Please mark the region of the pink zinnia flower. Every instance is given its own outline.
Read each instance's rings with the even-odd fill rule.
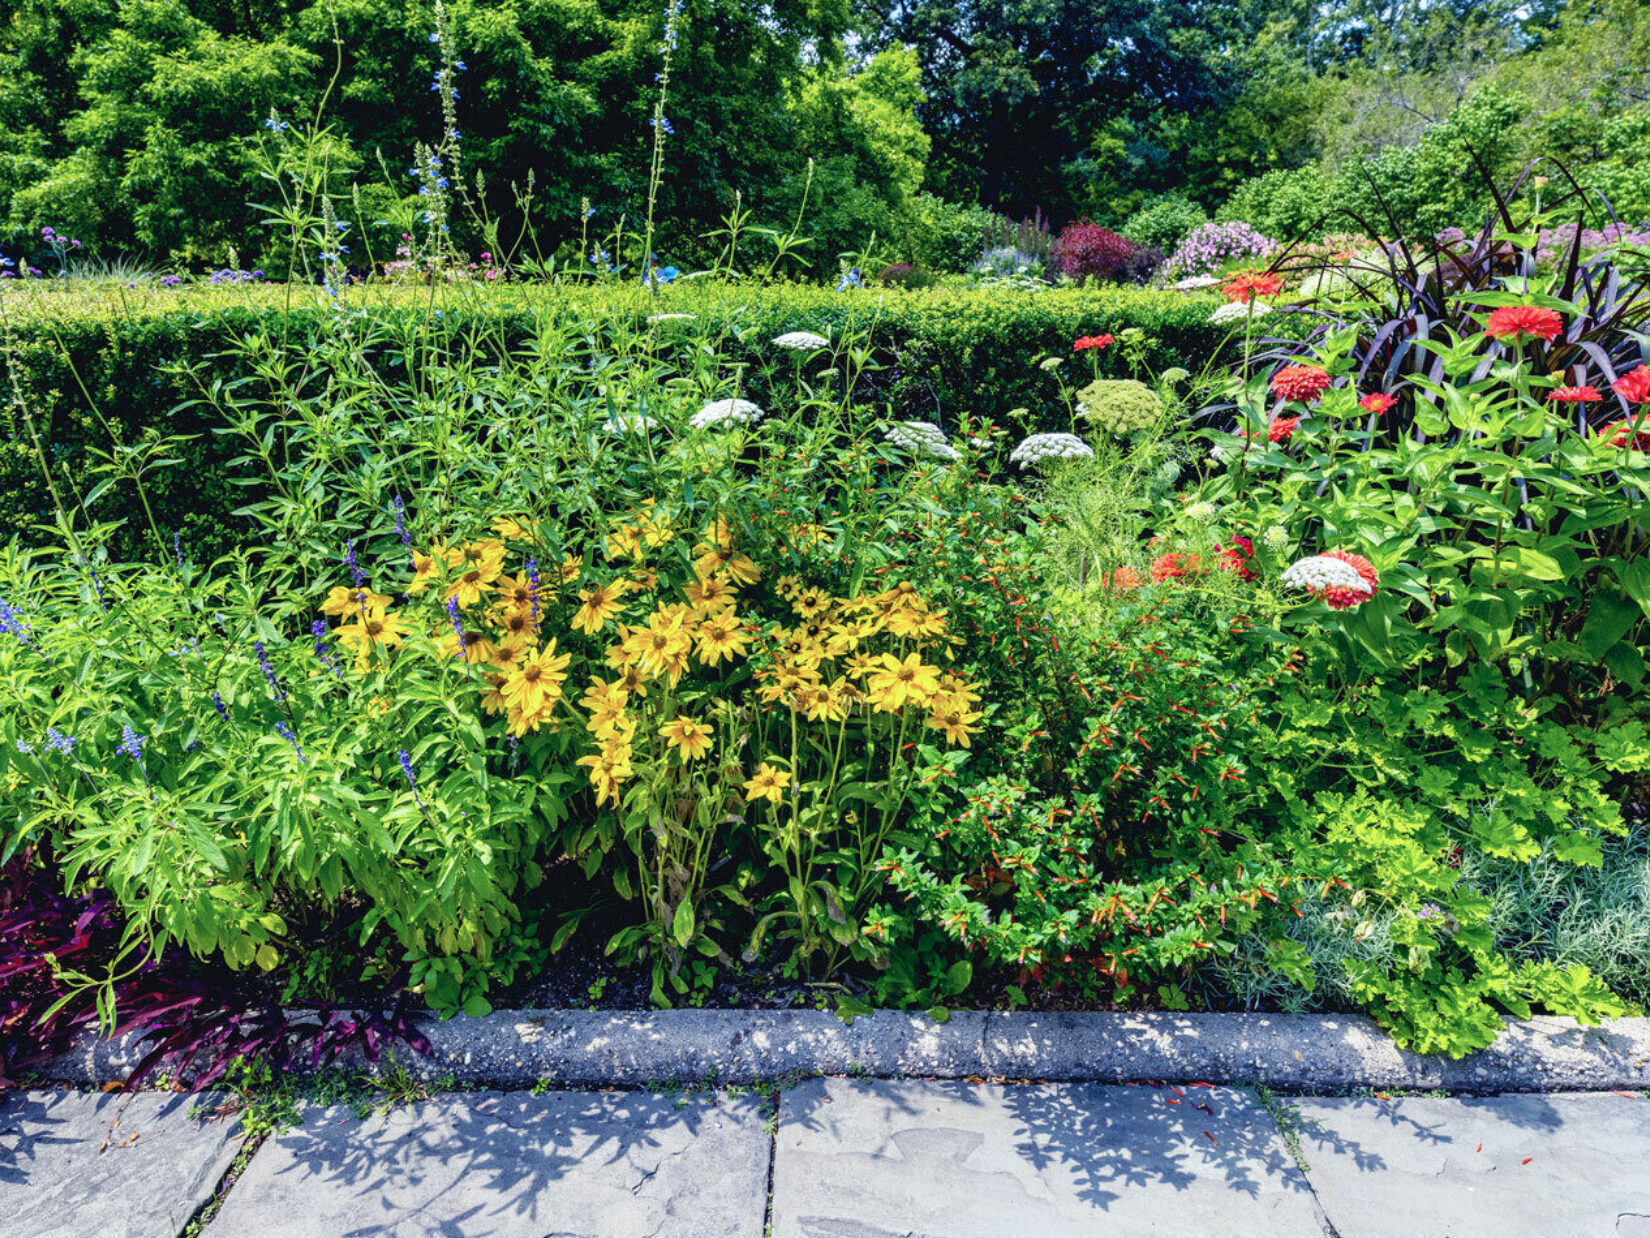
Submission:
[[[1114,337],[1110,334],[1095,335],[1079,337],[1073,344],[1074,351],[1083,351],[1091,349],[1103,349],[1114,343]]]
[[[1155,584],[1188,576],[1201,575],[1207,571],[1198,555],[1170,552],[1162,555],[1153,563],[1150,573],[1151,579]]]
[[[1584,385],[1582,386],[1565,386],[1554,389],[1547,397],[1549,402],[1574,404],[1599,401],[1603,398],[1594,386]]]
[[[1323,367],[1308,365],[1290,365],[1277,371],[1271,381],[1271,392],[1284,399],[1308,403],[1316,402],[1333,381]]]
[[[1486,334],[1498,339],[1538,338],[1550,344],[1563,329],[1563,321],[1555,311],[1541,307],[1527,306],[1507,306],[1493,309],[1485,328]]]
[[[1397,402],[1395,397],[1384,393],[1370,393],[1360,399],[1359,407],[1368,412],[1378,415],[1382,415],[1391,409]]]
[[[1299,425],[1301,419],[1297,417],[1291,418],[1278,417],[1271,420],[1268,427],[1268,441],[1274,443],[1287,443]]]
[[[1250,565],[1253,555],[1253,541],[1246,536],[1234,535],[1228,544],[1216,547],[1219,557],[1219,565],[1222,569],[1236,573],[1243,581],[1252,581],[1258,578],[1258,574]]]
[[[1641,366],[1617,379],[1612,385],[1612,390],[1624,400],[1633,403],[1643,403],[1650,399],[1650,367]]]
[[[1633,418],[1619,421],[1602,428],[1599,432],[1609,446],[1620,448],[1629,448],[1639,451],[1650,452],[1650,414],[1639,414]]]

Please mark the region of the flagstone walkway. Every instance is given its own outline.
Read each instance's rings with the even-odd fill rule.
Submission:
[[[0,1232],[11,1238],[172,1238],[190,1232],[217,1238],[450,1235],[543,1238],[983,1238],[1158,1234],[1448,1238],[1650,1238],[1650,1100],[1635,1093],[1367,1098],[1261,1097],[1243,1090],[1202,1086],[978,1083],[832,1079],[808,1081],[778,1093],[458,1092],[359,1118],[350,1108],[308,1108],[300,1125],[265,1140],[246,1160],[237,1119],[208,1116],[214,1099],[155,1093],[30,1092],[0,1097]]]

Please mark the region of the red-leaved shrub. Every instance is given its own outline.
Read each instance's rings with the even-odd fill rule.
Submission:
[[[1108,280],[1118,279],[1136,252],[1138,246],[1119,234],[1085,219],[1067,225],[1055,240],[1051,253],[1051,260],[1056,269],[1081,284],[1089,277]]]

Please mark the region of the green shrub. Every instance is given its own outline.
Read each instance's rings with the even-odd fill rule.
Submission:
[[[657,312],[691,313],[726,364],[741,365],[754,398],[782,407],[795,398],[789,368],[775,369],[766,342],[784,331],[806,329],[835,339],[862,332],[874,353],[855,396],[903,415],[953,423],[964,414],[1005,423],[1017,408],[1032,425],[1064,429],[1059,380],[1034,365],[1042,355],[1066,355],[1078,335],[1140,327],[1151,339],[1147,364],[1201,370],[1227,345],[1228,330],[1209,324],[1209,300],[1135,289],[1017,291],[940,289],[909,293],[788,286],[760,288],[692,280],[667,288],[654,300],[635,288],[593,285],[351,289],[345,301],[368,314],[366,340],[382,363],[394,366],[415,341],[469,341],[495,357],[603,314],[638,323]],[[240,543],[248,528],[234,513],[247,495],[229,480],[224,428],[198,401],[205,390],[251,377],[239,341],[258,336],[297,352],[329,330],[333,319],[308,291],[275,287],[171,291],[80,288],[72,285],[9,290],[0,295],[5,332],[0,411],[0,487],[16,499],[0,512],[0,537],[38,538],[32,529],[51,520],[52,501],[33,446],[37,434],[66,504],[88,496],[94,518],[125,522],[114,547],[168,545],[174,531],[203,558]],[[155,456],[141,471],[150,511],[143,510],[133,477],[146,449]],[[439,318],[420,311],[433,300]]]
[[[1202,208],[1182,197],[1167,195],[1138,211],[1118,230],[1122,235],[1144,247],[1154,247],[1170,254],[1190,232],[1208,219]]]
[[[1326,221],[1332,218],[1337,204],[1332,198],[1330,185],[1316,168],[1307,167],[1293,170],[1276,169],[1243,181],[1215,215],[1219,221],[1241,220],[1250,224],[1263,234],[1282,242],[1320,239],[1326,229]]]

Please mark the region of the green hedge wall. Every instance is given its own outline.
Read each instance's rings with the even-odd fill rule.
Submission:
[[[953,424],[963,413],[1003,420],[1011,409],[1028,408],[1033,422],[1064,422],[1057,377],[1037,365],[1047,355],[1067,355],[1076,336],[1140,327],[1152,342],[1147,364],[1153,372],[1176,364],[1196,373],[1212,360],[1229,361],[1236,347],[1227,329],[1210,325],[1213,298],[1135,289],[853,291],[844,293],[808,286],[757,287],[689,282],[652,296],[630,288],[515,286],[349,290],[347,308],[371,315],[414,317],[454,336],[478,329],[499,347],[531,339],[547,314],[595,323],[662,312],[696,313],[701,328],[735,327],[722,348],[729,364],[744,363],[749,393],[773,407],[783,402],[763,388],[762,362],[773,360],[770,338],[790,329],[869,338],[879,367],[868,373],[861,396],[902,416]],[[255,329],[296,342],[329,326],[336,310],[306,288],[139,290],[15,284],[0,294],[0,395],[0,541],[39,542],[52,505],[21,407],[27,408],[69,504],[94,489],[97,453],[159,435],[185,435],[189,439],[146,479],[156,522],[168,537],[176,531],[198,559],[236,544],[242,532],[231,512],[255,492],[234,484],[226,464],[235,451],[210,411],[192,403],[198,389],[178,368],[186,362],[225,382],[238,378],[226,346]],[[136,550],[149,528],[130,482],[107,487],[90,509],[96,518],[125,520],[116,552]],[[1100,357],[1103,373],[1125,373],[1115,348]],[[1304,324],[1273,318],[1267,327],[1299,335]]]

